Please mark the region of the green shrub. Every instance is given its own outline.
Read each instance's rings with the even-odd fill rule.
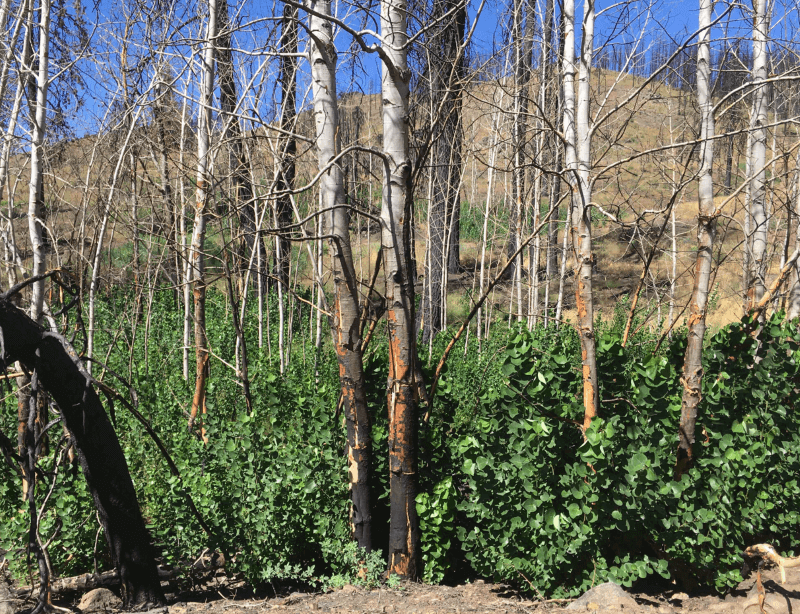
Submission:
[[[619,341],[625,314],[621,311],[597,332],[601,411],[584,440],[579,427],[583,415],[579,339],[570,327],[528,330],[498,325],[479,353],[475,339],[455,350],[442,376],[430,421],[420,425],[418,507],[426,582],[448,581],[466,572],[509,582],[552,596],[570,596],[607,579],[626,584],[654,574],[725,588],[738,581],[739,551],[751,543],[769,540],[791,555],[798,526],[800,443],[794,399],[800,376],[796,359],[800,333],[776,315],[753,337],[748,322],[730,325],[708,338],[704,354],[705,376],[695,447],[696,465],[679,483],[673,480],[682,387],[680,379],[686,340],[678,333],[654,355],[655,339],[643,328],[624,349]],[[377,334],[364,359],[368,402],[373,420],[373,542],[378,550],[368,557],[349,546],[347,473],[342,418],[334,419],[339,389],[337,365],[328,345],[317,355],[308,325],[308,307],[294,313],[292,361],[281,376],[275,350],[277,306],[269,301],[273,350],[258,348],[254,304],[245,318],[253,410],[248,416],[240,385],[226,366],[214,359],[208,391],[207,445],[185,430],[194,385],[181,377],[182,312],[168,291],[156,296],[146,339],[142,322],[134,336],[132,295],[116,289],[98,307],[98,348],[113,370],[130,378],[138,393],[139,409],[170,450],[184,481],[174,478],[139,423],[119,406],[113,417],[148,524],[166,562],[194,559],[207,546],[233,555],[231,566],[256,585],[284,576],[322,586],[356,579],[365,560],[368,583],[375,584],[382,551],[388,546],[388,488],[386,386],[388,367],[385,337]],[[82,476],[76,467],[64,467],[42,523],[43,537],[63,527],[49,549],[54,566],[62,576],[93,569],[98,526]],[[0,463],[0,542],[18,575],[28,576],[24,546],[28,524],[16,474]],[[222,294],[210,291],[208,336],[215,355],[233,364],[235,343],[229,305]],[[16,431],[16,403],[12,394],[4,404],[0,422],[5,433]],[[428,381],[449,337],[446,331],[434,341],[432,362],[422,366]],[[205,536],[185,502],[186,488],[213,532]],[[109,564],[101,535],[96,560],[101,569]],[[51,471],[56,444],[41,465]]]
[[[696,466],[680,482],[673,479],[681,401],[680,368],[685,341],[677,340],[660,355],[639,358],[621,347],[618,335],[611,333],[597,339],[602,410],[583,440],[577,423],[582,417],[578,355],[556,345],[545,348],[524,330],[511,341],[500,366],[509,384],[482,403],[472,428],[456,439],[454,457],[461,457],[461,476],[467,487],[459,508],[465,521],[457,528],[464,552],[477,573],[520,583],[523,577],[544,594],[574,595],[599,582],[610,580],[626,585],[655,573],[712,584],[721,590],[739,581],[740,550],[754,541],[769,540],[790,548],[798,527],[797,499],[800,444],[792,398],[799,374],[794,354],[798,346],[798,330],[774,317],[755,340],[744,323],[731,325],[710,339],[705,353],[706,373],[695,444]]]

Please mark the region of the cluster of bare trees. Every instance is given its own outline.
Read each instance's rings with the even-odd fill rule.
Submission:
[[[411,6],[404,0],[360,4],[284,0],[272,10],[221,1],[144,3],[125,0],[95,22],[77,8],[49,0],[0,3],[2,138],[1,173],[3,270],[9,288],[30,276],[28,308],[31,319],[55,328],[43,275],[49,268],[69,271],[88,310],[86,358],[95,358],[95,304],[101,291],[123,281],[135,295],[134,329],[146,337],[154,291],[170,287],[184,312],[184,377],[190,379],[189,354],[195,350],[194,390],[187,427],[202,436],[213,360],[206,333],[206,293],[213,286],[229,293],[238,345],[234,370],[250,407],[248,352],[273,352],[282,373],[292,358],[291,323],[297,304],[310,294],[318,347],[328,338],[337,355],[350,463],[353,533],[360,546],[371,549],[370,478],[372,447],[362,359],[367,325],[385,313],[390,365],[387,393],[391,499],[389,570],[407,578],[420,576],[419,531],[415,508],[417,431],[422,405],[430,407],[437,383],[423,381],[418,340],[428,344],[450,324],[460,320],[435,375],[464,333],[484,339],[498,319],[556,328],[572,317],[581,340],[585,431],[600,411],[595,353],[596,284],[632,252],[636,273],[628,289],[627,342],[640,300],[647,300],[652,326],[667,333],[686,316],[688,331],[677,476],[689,468],[702,376],[701,352],[714,277],[732,262],[740,266],[744,310],[760,317],[769,306],[800,316],[800,280],[796,266],[800,245],[800,89],[796,7],[756,0],[750,5],[699,0],[699,23],[662,26],[659,6],[623,3],[599,10],[588,0],[577,13],[574,0],[512,0],[504,10],[499,44],[489,52],[486,23],[501,12],[482,1],[436,0]],[[247,347],[243,330],[247,303],[257,301],[258,348]],[[29,383],[20,377],[20,450],[30,421]],[[447,315],[456,288],[471,288],[462,314]],[[269,321],[268,297],[278,301],[278,322]],[[367,85],[380,70],[380,93]],[[80,112],[95,119],[82,123],[69,119]],[[680,205],[697,201],[696,214]]]

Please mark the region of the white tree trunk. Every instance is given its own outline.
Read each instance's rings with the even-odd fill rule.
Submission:
[[[749,164],[751,176],[750,191],[750,215],[751,229],[749,287],[747,288],[748,304],[750,308],[759,302],[765,291],[767,232],[768,220],[766,206],[766,130],[768,105],[767,94],[767,86],[759,84],[766,80],[768,59],[767,40],[769,25],[767,10],[767,0],[753,0],[754,19],[753,24],[753,59],[752,80],[756,87],[753,94],[751,159]]]
[[[366,397],[362,357],[360,295],[352,256],[349,226],[350,215],[345,205],[344,179],[341,164],[335,163],[320,178],[320,201],[324,222],[323,233],[328,235],[334,285],[334,314],[330,323],[339,367],[342,402],[347,428],[348,458],[350,471],[351,525],[355,540],[360,547],[371,550],[371,510],[369,481],[371,466],[371,429]],[[311,41],[309,45],[309,61],[311,68],[316,140],[319,170],[323,171],[340,152],[339,116],[336,85],[336,67],[337,59],[331,20],[311,14],[310,21]],[[317,13],[327,17],[331,14],[330,0],[308,0]]]
[[[387,317],[389,333],[389,369],[388,390],[390,497],[389,571],[404,578],[415,579],[421,574],[420,531],[415,502],[417,483],[416,449],[418,416],[415,386],[417,357],[414,310],[414,273],[411,269],[413,244],[411,240],[411,204],[408,191],[411,167],[408,130],[410,72],[407,65],[407,0],[381,0],[383,143],[385,171],[381,212],[382,244],[386,289]]]
[[[692,446],[695,440],[694,436],[698,405],[700,400],[703,374],[702,363],[703,342],[706,324],[706,313],[712,264],[712,254],[715,232],[715,210],[713,188],[713,148],[715,131],[711,85],[711,69],[710,34],[713,0],[699,0],[699,27],[697,69],[697,91],[701,120],[700,168],[698,175],[698,246],[695,270],[695,279],[688,323],[687,349],[685,355],[682,381],[684,386],[679,431],[679,445],[677,457],[676,477],[680,477],[693,463]]]
[[[212,107],[214,88],[215,56],[215,41],[217,33],[217,7],[216,0],[209,0],[208,7],[209,13],[202,62],[202,77],[200,85],[200,101],[197,154],[198,159],[194,225],[189,253],[189,270],[194,300],[194,323],[196,362],[195,391],[192,404],[189,428],[191,429],[198,414],[206,414],[206,389],[209,367],[205,317],[206,286],[204,253],[208,206],[211,158],[209,154],[212,125]]]
[[[38,62],[38,72],[36,76],[36,91],[35,106],[31,113],[33,119],[31,151],[31,166],[29,186],[28,222],[33,258],[32,277],[45,273],[46,262],[43,238],[42,204],[41,200],[44,162],[43,147],[46,126],[49,74],[50,0],[42,0],[40,7]],[[45,281],[41,280],[32,284],[30,315],[33,320],[39,321],[43,313]]]
[[[565,18],[564,85],[564,125],[567,178],[572,189],[571,218],[571,236],[573,252],[576,259],[574,280],[577,312],[577,324],[582,347],[584,419],[583,424],[584,431],[597,414],[599,405],[596,358],[595,351],[592,280],[593,264],[591,222],[591,185],[590,181],[591,161],[591,132],[589,118],[591,63],[593,50],[594,12],[594,0],[584,0],[583,21],[577,105],[576,110],[573,85],[575,72],[574,47],[574,0],[565,0],[564,6]]]

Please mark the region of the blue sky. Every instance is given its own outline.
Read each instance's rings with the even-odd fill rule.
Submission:
[[[697,3],[678,0],[618,3],[611,0],[597,1],[596,9],[599,14],[596,30],[595,47],[610,41],[612,45],[640,40],[641,48],[646,48],[655,42],[668,39],[681,43],[697,26]],[[244,109],[255,108],[263,121],[271,121],[276,103],[275,83],[277,75],[277,61],[265,61],[264,48],[274,37],[276,22],[269,20],[283,7],[280,2],[231,2],[230,7],[235,6],[241,22],[247,24],[236,36],[235,44],[248,53],[238,54],[240,83],[249,81],[259,67],[263,70],[253,83]],[[90,132],[99,124],[117,86],[118,72],[113,67],[118,61],[120,40],[109,36],[109,31],[119,28],[120,4],[104,0],[98,4],[85,7],[87,20],[96,25],[92,55],[82,62],[87,82],[86,91],[80,94],[83,104],[80,117],[75,118],[77,134]],[[350,53],[352,40],[348,34],[339,31],[336,41],[340,54],[339,93],[356,90],[375,92],[380,88],[380,66],[376,54]],[[507,39],[507,0],[488,0],[484,6],[474,33],[472,53],[483,58],[494,57],[502,65]],[[186,87],[190,98],[196,98],[197,60],[191,50],[201,32],[201,21],[197,19],[184,30],[185,38],[171,48],[175,55],[173,63],[178,74],[176,86],[179,91]],[[377,0],[356,4],[347,0],[337,0],[334,5],[337,15],[354,28],[379,30]],[[773,30],[776,38],[791,37],[797,26],[797,10],[789,0],[777,0],[774,9]],[[740,12],[734,12],[727,30],[728,36],[749,36],[749,20]],[[308,90],[307,61],[300,59],[299,106],[310,103],[303,95]],[[202,12],[202,4],[193,4],[174,14],[172,23],[183,23],[194,16],[190,11]],[[147,54],[148,50],[134,43],[128,47],[132,57]],[[479,0],[471,0],[468,11],[471,25],[479,5]],[[721,24],[714,31],[713,38],[719,39],[726,34]],[[581,19],[583,1],[576,0],[577,20]],[[716,12],[724,10],[725,4],[718,2]],[[301,52],[306,44],[301,41]]]

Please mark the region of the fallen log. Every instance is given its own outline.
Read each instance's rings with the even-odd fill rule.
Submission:
[[[55,594],[60,594],[72,592],[85,592],[99,588],[105,588],[118,586],[122,583],[119,573],[116,569],[96,574],[88,573],[80,575],[52,580],[50,584],[50,593]],[[159,582],[172,581],[182,577],[188,577],[192,575],[213,572],[224,568],[224,557],[217,555],[213,555],[208,562],[200,559],[188,568],[182,567],[168,569],[158,566],[157,570]],[[38,590],[39,585],[17,587],[11,591],[16,597],[25,597]]]
[[[69,592],[88,591],[97,588],[113,586],[120,584],[120,576],[117,570],[113,570],[97,574],[85,574],[77,576],[53,580],[50,585],[50,590],[52,594],[57,594]],[[27,595],[38,590],[38,585],[25,586],[14,589],[13,593],[19,597]]]

